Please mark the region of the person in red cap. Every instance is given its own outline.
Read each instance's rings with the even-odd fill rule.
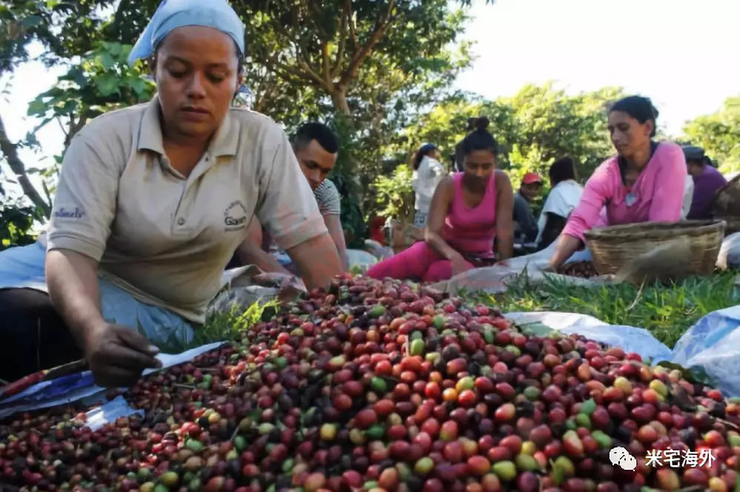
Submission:
[[[543,186],[542,179],[537,173],[529,172],[523,177],[521,185],[514,197],[513,219],[515,224],[515,243],[521,244],[532,243],[536,240],[538,233],[538,226],[530,205],[540,194]]]

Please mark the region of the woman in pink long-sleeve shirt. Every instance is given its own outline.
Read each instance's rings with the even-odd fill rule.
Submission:
[[[585,243],[584,233],[591,229],[604,226],[652,221],[659,222],[677,222],[680,218],[687,172],[684,154],[681,147],[671,142],[655,142],[657,111],[648,98],[632,96],[621,100],[612,106],[609,115],[609,127],[612,143],[619,154],[601,164],[588,181],[578,206],[573,212],[559,240],[549,266],[552,270],[557,268]]]

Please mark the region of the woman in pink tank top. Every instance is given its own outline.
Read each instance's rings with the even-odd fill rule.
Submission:
[[[486,129],[489,123],[488,118],[478,118],[477,129],[463,140],[462,147],[465,156],[463,172],[444,178],[437,187],[431,202],[425,235],[425,240],[396,255],[373,266],[366,274],[372,278],[418,279],[431,282],[444,280],[482,264],[511,258],[513,246],[513,190],[508,176],[503,172],[495,169],[498,147],[494,138]],[[498,254],[494,254],[494,238],[498,240]]]

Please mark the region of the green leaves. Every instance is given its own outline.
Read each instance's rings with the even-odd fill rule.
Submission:
[[[68,141],[78,129],[78,121],[88,121],[104,111],[139,103],[150,98],[154,89],[152,84],[143,79],[140,65],[131,68],[125,60],[132,46],[118,43],[101,42],[75,65],[71,66],[67,73],[61,77],[55,87],[37,97],[29,106],[28,115],[46,119],[36,130],[53,120],[60,120],[65,127],[69,127]]]
[[[656,365],[672,370],[677,370],[681,372],[682,378],[693,384],[703,384],[715,387],[716,383],[712,377],[708,375],[703,367],[698,367],[686,368],[678,364],[666,361],[662,361]]]
[[[103,68],[107,70],[109,70],[113,68],[114,67],[116,62],[113,58],[111,53],[105,52],[101,55],[100,60],[100,62]]]
[[[28,206],[22,203],[21,200],[8,200],[3,189],[0,185],[0,196],[3,200],[0,203],[0,251],[8,248],[12,246],[21,246],[31,244],[37,239],[31,231],[34,221],[42,218],[42,214],[32,206]]]
[[[28,111],[28,116],[40,116],[45,113],[47,108],[47,104],[43,100],[39,99],[35,99],[29,104]]]
[[[379,175],[373,184],[376,192],[376,203],[384,207],[378,211],[379,215],[385,217],[391,217],[402,222],[408,222],[412,217],[414,209],[414,200],[413,191],[411,183],[413,172],[409,166],[402,164],[395,169],[390,177]]]
[[[114,75],[110,74],[103,74],[95,79],[95,85],[100,94],[104,97],[108,96],[115,93],[120,95],[120,91],[118,87],[118,79]]]
[[[720,168],[721,171],[727,173],[740,171],[740,97],[726,99],[723,109],[714,114],[700,117],[686,125],[684,131],[691,144],[701,146]]]
[[[579,164],[579,175],[586,178],[602,160],[613,153],[606,128],[605,104],[621,96],[621,90],[608,88],[591,93],[569,95],[547,84],[542,86],[525,85],[514,97],[487,101],[465,94],[450,98],[438,105],[403,132],[408,142],[397,150],[404,152],[425,142],[435,143],[441,148],[444,156],[448,158],[454,151],[454,146],[468,133],[467,120],[472,117],[485,116],[491,120],[490,129],[502,147],[498,165],[508,171],[516,188],[524,172],[535,171],[546,175],[550,164],[560,157],[570,156]]]
[[[33,15],[23,19],[20,23],[20,25],[25,28],[31,28],[37,26],[43,22],[43,20],[41,16],[37,15]]]
[[[137,77],[129,77],[126,81],[127,83],[133,90],[136,95],[137,99],[142,100],[148,96],[151,91],[151,84],[141,78]]]

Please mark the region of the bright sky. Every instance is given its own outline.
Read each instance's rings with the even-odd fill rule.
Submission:
[[[594,90],[608,85],[625,87],[629,91],[652,97],[661,114],[660,122],[671,134],[679,134],[685,120],[717,111],[727,96],[740,95],[740,37],[737,25],[740,18],[740,0],[497,0],[494,6],[475,0],[465,38],[477,41],[475,66],[461,76],[457,86],[491,98],[513,95],[526,83],[540,84],[552,79],[570,91]],[[59,73],[47,74],[41,65],[31,63],[16,70],[8,100],[0,99],[0,110],[11,140],[21,139],[36,123],[25,116],[28,104],[36,95],[50,87]],[[48,157],[61,151],[63,137],[59,128],[51,125],[38,136]],[[22,151],[22,157],[29,166],[44,166],[46,161],[37,155]],[[0,92],[8,81],[0,79]]]
[[[474,19],[466,32],[466,37],[477,42],[474,52],[478,57],[473,68],[459,79],[458,86],[490,98],[513,95],[526,83],[540,84],[553,79],[559,86],[574,92],[596,90],[605,86],[623,86],[627,91],[651,97],[661,114],[659,123],[672,134],[680,134],[684,121],[719,110],[727,96],[740,95],[740,35],[737,30],[740,17],[740,0],[497,0],[493,7],[485,5],[483,0],[475,0],[471,15]]]

